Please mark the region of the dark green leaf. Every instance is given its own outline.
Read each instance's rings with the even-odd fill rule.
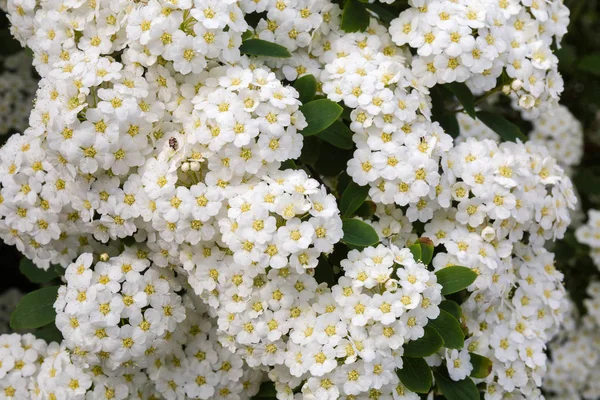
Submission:
[[[38,329],[34,332],[35,336],[46,341],[48,343],[52,342],[56,342],[60,343],[63,339],[62,334],[58,329],[54,323],[50,323]]]
[[[320,256],[318,264],[315,269],[315,273],[314,278],[319,283],[327,283],[329,287],[333,286],[335,282],[335,278],[333,268],[324,256]]]
[[[348,150],[344,150],[336,147],[326,142],[321,143],[320,155],[315,165],[315,169],[324,176],[334,177],[338,175],[346,169],[348,160],[352,158],[353,152]]]
[[[256,395],[252,397],[252,399],[257,400],[276,399],[276,391],[273,382],[267,381],[268,382],[263,382],[260,387],[259,391]]]
[[[306,119],[308,126],[304,128],[301,132],[304,136],[309,136],[318,134],[333,124],[339,117],[344,109],[339,104],[327,99],[321,99],[319,100],[314,100],[301,106],[300,109]]]
[[[379,238],[373,227],[363,221],[356,219],[343,219],[343,231],[344,235],[342,241],[347,244],[351,245],[364,247],[378,244]]]
[[[375,13],[382,21],[388,24],[394,19],[398,16],[398,12],[394,13],[387,8],[383,5],[376,3],[365,3],[364,6],[368,9]]]
[[[460,127],[455,113],[443,113],[437,120],[437,121],[447,134],[454,138],[458,137],[460,133]]]
[[[464,289],[473,283],[477,279],[477,274],[468,268],[459,266],[451,266],[439,270],[435,272],[437,277],[438,283],[442,285],[442,294],[445,295],[452,294]]]
[[[421,261],[426,265],[428,265],[431,261],[433,257],[434,250],[434,246],[432,240],[426,237],[421,237],[418,241],[421,247]]]
[[[478,111],[476,114],[478,119],[479,119],[487,126],[495,132],[499,134],[504,141],[511,141],[516,142],[518,138],[523,142],[527,141],[527,137],[522,132],[519,127],[514,124],[501,115],[492,112],[482,111]]]
[[[422,358],[411,358],[402,356],[403,368],[396,370],[398,376],[403,385],[407,387],[410,390],[417,393],[427,393],[431,387],[432,381],[431,370],[426,361]]]
[[[492,371],[492,361],[486,357],[473,353],[469,353],[471,362],[473,366],[473,369],[470,375],[472,377],[482,379],[486,378]]]
[[[299,99],[303,105],[313,100],[317,90],[317,81],[313,75],[306,75],[299,78],[295,81],[293,86],[299,93]]]
[[[455,302],[450,300],[445,300],[440,303],[439,308],[447,312],[453,316],[457,321],[460,321],[462,314],[462,310],[460,306]]]
[[[13,329],[29,329],[38,328],[48,324],[55,320],[56,314],[53,305],[56,299],[59,286],[49,286],[29,293],[21,299],[11,316],[10,325]]]
[[[349,33],[354,32],[365,31],[369,25],[370,21],[370,16],[366,9],[364,4],[357,0],[346,0],[342,13],[341,29]]]
[[[339,209],[343,216],[351,216],[363,203],[366,199],[368,195],[369,190],[370,186],[360,186],[353,181],[351,181],[348,185],[344,191],[340,201]]]
[[[440,314],[435,320],[430,320],[427,326],[430,326],[443,338],[445,347],[453,349],[461,349],[464,345],[464,334],[458,321],[449,313],[443,310],[440,310]]]
[[[310,136],[303,139],[303,145],[301,155],[299,159],[303,164],[311,165],[311,166],[315,164],[320,154],[321,146],[321,142],[318,137],[314,136]]]
[[[292,169],[298,169],[298,167],[294,161],[292,160],[286,160],[281,163],[281,167],[280,168],[281,170]]]
[[[471,91],[465,83],[454,82],[445,85],[456,97],[460,102],[467,113],[470,116],[474,119],[476,119],[475,103],[475,99]]]
[[[275,57],[278,58],[287,58],[291,57],[290,52],[284,47],[278,44],[260,39],[250,39],[243,41],[240,47],[240,52],[243,54],[257,56]]]
[[[414,341],[410,341],[404,345],[404,357],[410,357],[417,358],[430,356],[438,351],[444,344],[444,342],[440,335],[432,328],[428,326],[424,326],[424,336]]]
[[[581,58],[578,64],[578,69],[585,72],[598,76],[600,76],[600,53],[592,53],[594,54],[589,54]]]
[[[355,215],[359,216],[359,217],[367,219],[372,217],[374,214],[376,210],[376,205],[374,202],[370,201],[366,201],[356,210]]]
[[[353,133],[347,125],[340,121],[336,120],[327,128],[319,133],[318,136],[325,141],[339,148],[349,150],[354,147],[354,143],[352,139]]]
[[[440,390],[447,400],[479,400],[480,396],[479,391],[473,381],[469,378],[459,381],[453,381],[449,376],[445,367],[433,369],[433,371],[436,383]]]
[[[58,276],[55,269],[51,265],[47,271],[37,267],[33,262],[25,257],[23,257],[20,262],[19,267],[20,272],[27,277],[30,281],[34,283],[39,284],[45,283],[50,281]]]

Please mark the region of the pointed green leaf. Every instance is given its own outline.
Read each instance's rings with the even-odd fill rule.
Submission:
[[[301,106],[300,109],[306,119],[308,126],[304,128],[301,132],[304,136],[309,136],[318,134],[333,124],[339,117],[344,109],[339,104],[327,99],[321,99],[319,100],[314,100]]]
[[[435,320],[430,320],[427,326],[433,327],[444,341],[445,347],[453,349],[461,349],[464,345],[464,334],[458,321],[449,313],[441,309],[440,310],[440,314]]]
[[[466,288],[476,280],[477,274],[468,268],[459,266],[451,266],[439,270],[435,272],[437,277],[438,283],[442,285],[442,294],[445,295],[455,293]]]
[[[13,329],[29,329],[38,328],[46,325],[55,320],[56,314],[53,305],[56,299],[59,286],[45,287],[29,293],[21,299],[11,316],[10,325]]]
[[[313,75],[306,75],[299,78],[295,81],[293,85],[295,89],[299,92],[299,99],[303,105],[313,100],[317,90],[317,81]]]
[[[475,103],[475,99],[471,91],[465,83],[454,82],[445,85],[456,97],[460,102],[467,113],[470,116],[474,119],[476,119]]]
[[[476,115],[483,123],[495,132],[499,134],[504,141],[511,141],[516,142],[518,138],[523,142],[527,141],[527,137],[522,132],[519,127],[514,124],[501,115],[495,113],[484,111],[478,111]]]
[[[370,17],[365,7],[365,5],[358,0],[346,0],[342,13],[341,29],[349,33],[361,31],[365,31],[368,27],[370,22]]]
[[[459,381],[453,381],[449,376],[445,366],[433,370],[435,380],[437,385],[446,399],[449,400],[479,400],[480,398],[479,390],[471,379],[467,377],[466,379]]]
[[[424,326],[424,336],[414,341],[410,341],[403,346],[404,350],[404,356],[407,357],[418,358],[430,356],[438,351],[444,344],[444,342],[440,335],[432,328],[428,326]]]
[[[486,378],[492,371],[492,362],[489,358],[473,353],[469,353],[471,362],[473,369],[470,375],[472,377],[482,379]]]
[[[353,133],[347,125],[340,121],[336,120],[327,128],[319,133],[318,135],[320,138],[336,147],[347,150],[354,148],[354,143],[352,139]]]
[[[345,189],[341,198],[339,208],[342,215],[347,216],[351,216],[363,203],[366,199],[368,195],[369,190],[370,186],[360,186],[353,181],[351,181]]]
[[[417,261],[421,260],[422,255],[422,251],[420,243],[419,244],[418,242],[413,244],[408,247],[412,254],[415,260]]]
[[[434,246],[432,240],[426,237],[422,237],[418,239],[418,243],[420,244],[421,248],[421,258],[420,258],[423,264],[428,265],[431,261],[433,257],[434,250]]]
[[[460,306],[455,302],[450,300],[445,300],[440,303],[439,308],[447,312],[453,316],[453,317],[459,321],[460,321],[462,314],[462,310]]]
[[[329,287],[333,286],[335,282],[335,278],[333,268],[324,256],[320,256],[318,264],[315,269],[315,273],[314,278],[319,283],[327,283]]]
[[[58,329],[54,323],[50,323],[36,330],[34,333],[35,336],[46,341],[47,343],[54,342],[60,343],[63,339],[62,334]]]
[[[363,247],[375,245],[379,242],[379,238],[376,232],[372,226],[358,219],[343,219],[343,231],[344,235],[342,239],[343,242],[350,245]]]
[[[255,56],[261,56],[281,58],[287,58],[291,57],[291,54],[285,47],[278,44],[260,39],[249,39],[243,41],[239,49],[242,54],[250,55]]]
[[[428,393],[431,387],[432,381],[431,370],[426,361],[422,358],[411,358],[402,356],[403,365],[402,369],[397,369],[396,372],[402,384],[408,388],[408,389],[417,393]]]
[[[58,275],[55,268],[51,265],[48,270],[44,270],[38,267],[30,260],[25,257],[23,257],[20,262],[19,267],[20,272],[24,275],[33,283],[39,284],[46,283],[57,277]]]

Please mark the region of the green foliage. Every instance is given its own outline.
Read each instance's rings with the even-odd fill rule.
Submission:
[[[600,76],[600,53],[592,53],[594,54],[589,54],[585,56],[580,59],[577,65],[578,69],[584,72],[592,74],[596,76]]]
[[[301,106],[300,109],[306,119],[308,126],[303,129],[301,133],[305,136],[315,135],[321,132],[330,126],[339,118],[342,113],[343,109],[339,104],[327,99],[317,99],[319,100],[314,100]]]
[[[259,400],[276,399],[276,391],[273,382],[269,381],[267,381],[262,383],[259,389],[259,391],[256,395],[252,397],[252,400]]]
[[[240,52],[247,55],[260,56],[280,58],[287,58],[291,57],[291,53],[284,47],[275,43],[259,39],[249,39],[243,41],[240,47]]]
[[[404,357],[426,357],[436,353],[444,345],[444,341],[434,328],[425,325],[424,330],[424,336],[416,340],[408,342],[404,346]]]
[[[320,256],[318,264],[315,269],[315,273],[314,278],[319,283],[327,283],[329,287],[335,284],[335,278],[333,268],[324,256]]]
[[[499,135],[504,141],[511,141],[516,142],[518,138],[523,142],[527,141],[527,137],[524,135],[519,127],[511,122],[501,115],[492,112],[484,111],[480,111],[476,113],[478,119]]]
[[[433,372],[437,387],[447,400],[479,400],[480,396],[479,391],[473,381],[468,376],[466,379],[459,381],[453,381],[449,376],[446,367],[444,366],[439,368],[434,369]]]
[[[403,363],[402,369],[397,369],[396,372],[402,384],[412,391],[418,393],[428,393],[432,383],[431,369],[423,358],[418,358],[402,357]]]
[[[445,85],[456,97],[462,105],[465,111],[470,116],[474,119],[476,119],[475,103],[475,99],[471,91],[466,84],[457,82],[453,82]]]
[[[295,81],[293,86],[299,93],[299,99],[303,105],[313,100],[317,90],[317,81],[313,75],[305,75]]]
[[[23,297],[12,314],[10,321],[11,328],[16,329],[29,329],[38,328],[47,325],[55,320],[56,314],[53,305],[56,299],[59,286],[45,287],[29,293]]]
[[[351,181],[346,187],[339,203],[339,209],[343,216],[350,216],[363,204],[366,199],[368,195],[369,190],[369,186],[360,186],[353,181]]]
[[[442,285],[442,294],[446,295],[458,292],[466,288],[476,280],[477,274],[468,268],[460,266],[451,266],[442,269],[435,272],[438,280],[438,283]]]
[[[363,3],[358,0],[346,0],[342,12],[341,28],[346,32],[350,33],[352,32],[365,31],[369,25],[370,17]]]
[[[353,133],[347,125],[340,121],[336,119],[330,126],[319,133],[318,136],[323,140],[329,143],[334,146],[342,149],[349,150],[354,147],[354,143],[352,139]]]
[[[344,235],[342,239],[343,242],[352,246],[365,247],[374,245],[379,242],[379,238],[376,232],[372,226],[358,219],[343,219],[343,231]]]
[[[444,300],[440,303],[439,308],[447,312],[451,315],[457,320],[460,321],[460,320],[462,316],[462,310],[459,305],[455,302],[450,300]]]
[[[469,353],[471,362],[473,366],[473,369],[470,375],[472,377],[482,379],[487,377],[491,373],[493,364],[491,360],[486,357],[473,353]]]
[[[444,341],[445,347],[453,349],[462,349],[464,345],[464,334],[458,320],[449,313],[441,309],[440,314],[436,319],[429,321],[428,326],[431,326],[440,336]]]
[[[19,267],[20,272],[24,275],[33,283],[39,284],[46,283],[59,276],[56,270],[52,265],[47,271],[37,267],[33,262],[25,257],[23,257],[20,262]]]

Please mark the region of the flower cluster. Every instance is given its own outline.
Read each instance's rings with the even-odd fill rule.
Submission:
[[[556,105],[531,120],[533,129],[528,133],[529,139],[527,146],[545,146],[549,154],[555,159],[568,175],[572,176],[572,169],[580,163],[583,153],[583,129],[581,124],[564,105]],[[460,133],[456,143],[460,143],[471,137],[480,140],[488,139],[500,141],[499,135],[479,120],[475,120],[463,113],[458,113],[457,118],[460,128]]]
[[[600,269],[600,211],[591,208],[588,212],[588,221],[577,229],[575,233],[578,241],[590,247],[590,255],[595,265]]]
[[[410,2],[411,7],[390,23],[390,31],[393,41],[400,46],[407,44],[416,50],[417,55],[412,62],[413,68],[426,78],[426,86],[454,82],[465,82],[474,92],[481,93],[496,87],[496,81],[504,71],[513,82],[513,94],[522,108],[527,109],[557,101],[564,83],[557,70],[558,60],[551,50],[552,43],[558,43],[566,32],[569,19],[569,11],[562,1],[511,0],[507,1],[481,1],[464,0],[453,2],[438,0],[418,0]]]
[[[600,389],[598,367],[600,363],[600,337],[598,333],[600,328],[600,282],[592,282],[587,289],[588,298],[584,302],[587,314],[580,320],[576,326],[568,326],[563,330],[564,336],[550,345],[550,359],[548,365],[548,371],[543,387],[548,394],[547,399],[597,399],[600,395]]]
[[[21,51],[16,54],[0,58],[0,135],[4,135],[9,133],[20,132],[27,128],[30,114],[37,86],[37,81],[34,77],[33,68],[27,66],[31,64],[31,58],[27,55],[25,51]]]

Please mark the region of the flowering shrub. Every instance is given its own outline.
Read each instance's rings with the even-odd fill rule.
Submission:
[[[34,263],[25,271],[39,283],[57,282],[24,296],[10,319],[14,329],[56,329],[49,344],[26,335],[1,336],[7,342],[2,387],[6,398],[91,399],[251,399],[418,399],[420,394],[442,394],[448,399],[542,398],[539,388],[547,368],[545,346],[554,337],[570,304],[547,243],[564,237],[577,201],[568,171],[581,158],[581,126],[558,102],[563,86],[554,51],[567,29],[569,12],[561,1],[473,1],[415,0],[400,2],[253,0],[44,1],[7,0],[12,34],[33,53],[33,64],[41,78],[27,128],[0,149],[0,236]],[[528,142],[517,121],[495,111],[494,95],[534,125]],[[563,140],[573,129],[580,139],[567,143]]]

